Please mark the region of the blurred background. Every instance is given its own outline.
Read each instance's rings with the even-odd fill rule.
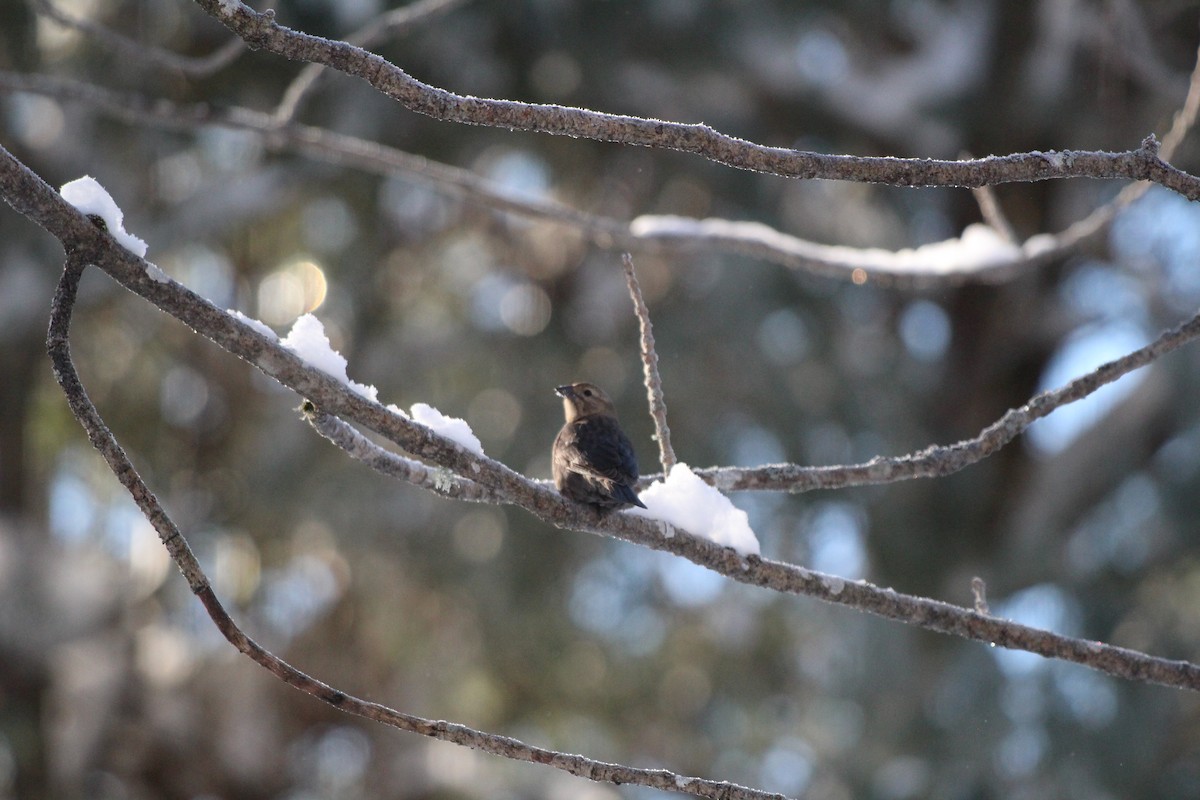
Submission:
[[[660,767],[810,798],[1194,798],[1200,790],[1200,698],[745,587],[636,546],[548,528],[522,512],[446,502],[368,471],[315,435],[295,413],[300,400],[99,274],[86,275],[72,343],[89,394],[188,539],[247,633],[313,676],[370,700],[608,761]],[[299,155],[249,131],[125,120],[60,94],[0,92],[0,142],[54,186],[88,173],[110,190],[155,263],[196,292],[285,331],[299,313],[316,313],[357,379],[404,408],[420,400],[469,421],[489,455],[532,477],[549,478],[549,445],[562,420],[554,385],[591,379],[613,394],[646,473],[657,471],[620,253],[570,227],[498,211],[424,179],[374,174]],[[43,352],[48,306],[63,254],[54,238],[6,208],[0,232],[0,798],[651,798],[659,792],[601,785],[362,722],[294,692],[234,652],[217,634],[152,533],[69,415]],[[1041,149],[1133,149],[1150,131],[1162,136],[1185,95],[1200,35],[1200,3],[1180,0],[1055,0],[487,2],[462,0],[375,47],[416,78],[459,93],[553,103],[709,125],[759,143],[839,153],[950,158]],[[820,278],[738,255],[634,253],[653,318],[675,449],[692,466],[849,463],[971,437],[1010,407],[1150,340],[1200,307],[1200,206],[1153,188],[1087,248],[996,285],[894,286]],[[737,494],[769,557],[970,606],[972,575],[986,580],[994,614],[1171,658],[1200,660],[1200,347],[1192,345],[1045,421],[994,457],[949,478],[807,495]],[[649,212],[757,221],[823,244],[898,249],[954,237],[981,216],[971,192],[787,180],[738,171],[682,154],[440,123],[411,113],[352,79],[326,75],[300,108],[298,120],[472,171],[514,199],[551,200],[624,221]],[[207,77],[144,62],[15,1],[0,5],[0,69],[85,81],[138,96],[271,112],[301,65],[248,51]],[[155,47],[201,57],[224,48],[232,36],[187,1],[70,0],[56,7]],[[1116,195],[1120,183],[1077,180],[1001,186],[995,194],[1020,238],[1060,230]],[[341,38],[392,6],[385,0],[284,0],[278,20],[314,34]],[[1189,140],[1173,163],[1200,170],[1200,149]]]

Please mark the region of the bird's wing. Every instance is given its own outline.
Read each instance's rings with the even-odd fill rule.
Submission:
[[[574,471],[591,474],[623,484],[632,484],[637,480],[638,466],[632,445],[615,418],[608,416],[590,416],[578,419],[572,424],[574,439],[567,455],[570,466]]]

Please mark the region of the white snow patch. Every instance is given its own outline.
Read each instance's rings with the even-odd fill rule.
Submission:
[[[727,497],[694,474],[686,464],[676,463],[664,481],[655,482],[639,495],[647,509],[631,508],[630,513],[652,519],[661,520],[720,545],[732,548],[743,556],[760,554],[760,543],[749,525],[747,512],[735,507]]]
[[[221,11],[224,15],[229,16],[235,13],[243,4],[239,0],[218,0]]]
[[[425,403],[414,403],[411,408],[411,417],[414,421],[455,442],[481,456],[485,455],[480,441],[474,434],[468,423],[460,418],[450,417],[443,414],[437,409]]]
[[[967,273],[1007,264],[1027,256],[1022,248],[1010,242],[988,225],[977,223],[967,226],[959,237],[931,243],[915,248],[892,251],[880,248],[859,248],[818,244],[784,233],[758,222],[717,219],[697,219],[668,215],[643,215],[630,222],[630,233],[644,239],[707,239],[733,243],[752,249],[766,249],[834,267],[848,270],[858,268],[889,274],[926,274]]]
[[[829,591],[831,595],[836,597],[841,594],[845,587],[845,580],[836,576],[824,576],[821,581],[824,587]]]
[[[360,384],[349,379],[346,371],[347,361],[341,354],[334,350],[325,334],[323,324],[312,314],[305,314],[298,318],[287,336],[279,344],[290,350],[311,366],[325,372],[365,398],[377,402],[378,391],[374,386]]]
[[[146,257],[147,245],[145,241],[125,231],[123,225],[123,213],[111,196],[98,181],[88,175],[64,184],[60,189],[60,195],[71,205],[85,215],[98,215],[104,222],[109,233],[121,246],[140,257]]]
[[[250,317],[234,309],[228,309],[227,312],[236,319],[245,324],[264,336],[273,341],[278,341],[278,335],[265,323],[255,318]]]
[[[1021,258],[1022,254],[1019,247],[1009,242],[994,229],[985,224],[975,223],[965,227],[960,237],[927,244],[916,248],[891,251],[874,248],[859,250],[854,248],[836,247],[830,248],[842,258],[849,260],[859,253],[866,262],[864,266],[891,272],[923,272],[944,273],[977,271],[991,265],[1004,264]]]
[[[1032,236],[1026,240],[1022,247],[1024,254],[1029,257],[1033,257],[1047,253],[1052,251],[1059,246],[1059,237],[1053,234],[1040,233]]]
[[[148,261],[144,270],[151,279],[159,283],[166,283],[170,280],[163,270],[156,265]]]

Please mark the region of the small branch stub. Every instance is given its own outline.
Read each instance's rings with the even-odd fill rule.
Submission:
[[[983,615],[990,615],[990,611],[986,597],[986,585],[984,581],[981,577],[976,576],[972,578],[971,585],[974,597],[974,607],[976,612]]]

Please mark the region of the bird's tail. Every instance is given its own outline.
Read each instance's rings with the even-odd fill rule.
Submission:
[[[628,503],[642,508],[646,508],[645,504],[639,499],[637,495],[630,486],[623,484],[614,484],[612,494],[614,498],[624,503]]]

